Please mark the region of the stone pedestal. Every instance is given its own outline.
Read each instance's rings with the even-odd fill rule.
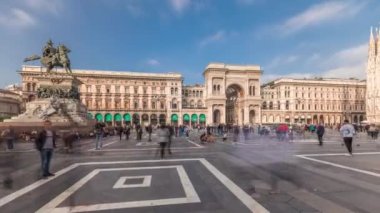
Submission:
[[[87,126],[87,108],[80,102],[78,88],[81,83],[78,79],[70,75],[64,74],[48,74],[44,73],[35,78],[38,79],[37,99],[31,102],[26,103],[26,112],[10,119],[4,120],[4,125],[21,126],[38,126],[42,125],[44,120],[50,120],[54,126]]]

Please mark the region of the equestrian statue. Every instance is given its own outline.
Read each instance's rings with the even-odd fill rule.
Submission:
[[[45,72],[50,73],[53,68],[56,67],[60,67],[64,68],[67,74],[72,74],[70,63],[70,58],[69,60],[68,54],[72,51],[69,49],[64,45],[59,45],[55,48],[52,41],[49,39],[42,51],[42,56],[34,55],[31,56],[24,59],[24,62],[32,61],[40,59],[41,64],[45,66],[47,70]]]

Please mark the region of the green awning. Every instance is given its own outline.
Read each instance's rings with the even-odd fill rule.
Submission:
[[[200,122],[205,122],[206,120],[206,116],[204,114],[200,114],[199,118]]]
[[[195,114],[194,113],[191,117],[192,122],[197,122],[198,118],[199,117]]]
[[[93,117],[92,113],[87,113],[87,119],[93,119]]]
[[[95,117],[97,121],[102,122],[103,121],[103,117],[102,114],[98,113],[98,115],[97,113]]]
[[[114,121],[121,121],[122,119],[121,115],[118,113],[114,115]]]
[[[171,119],[173,121],[178,121],[178,115],[176,114],[172,114]]]
[[[190,120],[190,116],[188,114],[184,114],[183,119],[185,121],[189,121]]]
[[[108,122],[112,122],[112,115],[110,114],[106,114],[105,117],[105,121]]]
[[[123,114],[125,115],[123,116],[125,121],[131,121],[131,117],[129,113],[125,113],[127,114]]]

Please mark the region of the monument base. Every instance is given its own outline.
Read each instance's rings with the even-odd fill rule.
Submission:
[[[4,120],[4,125],[21,126],[31,126],[35,125],[42,124],[44,120],[50,120],[54,126],[70,126],[74,125],[79,126],[87,126],[87,111],[85,106],[80,102],[78,100],[62,98],[53,98],[48,98],[38,99],[34,101],[30,102],[26,104],[26,110],[23,114]]]

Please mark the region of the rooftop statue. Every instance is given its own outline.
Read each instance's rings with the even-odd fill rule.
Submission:
[[[53,42],[49,39],[44,47],[42,51],[42,56],[34,55],[31,56],[24,59],[24,62],[32,61],[40,59],[41,64],[45,66],[47,70],[47,73],[50,73],[53,68],[56,67],[63,67],[68,74],[72,74],[70,63],[70,58],[69,60],[68,54],[72,51],[69,49],[64,45],[59,45],[55,48]]]

